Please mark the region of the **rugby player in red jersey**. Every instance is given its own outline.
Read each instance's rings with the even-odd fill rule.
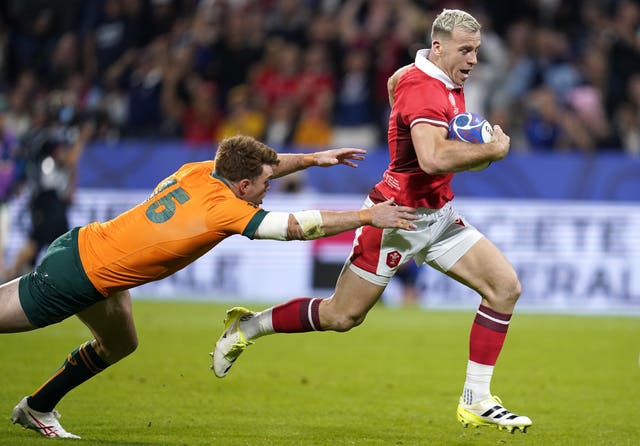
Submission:
[[[450,204],[454,196],[451,186],[452,175],[483,163],[501,160],[509,152],[510,138],[496,125],[492,141],[484,144],[473,144],[447,139],[448,124],[454,115],[465,111],[463,86],[478,62],[477,54],[481,44],[481,26],[474,17],[464,11],[444,9],[432,22],[431,49],[418,51],[414,64],[399,69],[388,81],[392,108],[389,121],[388,140],[391,161],[380,182],[375,185],[365,201],[365,208],[393,197],[398,204],[418,208],[417,229],[412,231],[364,227],[357,230],[352,251],[339,277],[333,294],[328,298],[298,298],[258,313],[239,307],[228,310],[224,331],[213,351],[213,370],[219,378],[225,376],[239,355],[258,337],[274,333],[289,333],[319,330],[347,331],[363,322],[367,313],[379,299],[393,275],[405,263],[412,260],[420,265],[425,263],[478,292],[481,301],[471,328],[469,346],[470,350],[465,380],[456,415],[463,425],[492,426],[512,432],[517,428],[524,432],[532,423],[528,417],[514,414],[505,408],[499,398],[491,394],[490,385],[494,367],[503,345],[515,305],[521,293],[521,286],[513,267],[497,247],[464,219]]]

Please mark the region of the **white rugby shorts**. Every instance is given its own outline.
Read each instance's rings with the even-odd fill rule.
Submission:
[[[372,226],[364,226],[357,229],[351,254],[346,265],[361,278],[377,285],[386,286],[397,270],[405,263],[413,258],[418,266],[424,263],[446,273],[483,235],[448,203],[440,209],[419,208],[417,214],[420,218],[412,222],[418,227],[414,230],[390,229],[383,229]],[[363,207],[368,208],[374,204],[368,196]]]

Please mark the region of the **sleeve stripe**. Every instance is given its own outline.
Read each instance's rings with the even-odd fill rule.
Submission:
[[[421,123],[426,123],[434,125],[443,127],[448,128],[448,123],[441,121],[432,119],[424,118],[417,118],[410,123],[410,127],[412,127],[416,124]]]
[[[242,233],[243,236],[253,239],[256,231],[263,220],[268,213],[269,212],[262,209],[259,209],[249,222]]]

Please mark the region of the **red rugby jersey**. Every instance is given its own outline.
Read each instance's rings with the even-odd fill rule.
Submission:
[[[390,157],[390,163],[381,181],[373,188],[387,198],[395,198],[396,203],[407,206],[439,209],[455,197],[450,185],[453,174],[428,175],[420,168],[414,146],[411,139],[411,127],[417,124],[425,123],[446,128],[451,119],[457,114],[465,111],[464,93],[462,88],[454,84],[446,74],[426,58],[429,50],[420,50],[417,55],[414,65],[401,77],[394,92],[395,101],[389,119],[388,142]]]

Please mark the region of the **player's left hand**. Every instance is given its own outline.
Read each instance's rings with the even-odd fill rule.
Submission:
[[[357,167],[357,164],[351,160],[364,160],[366,152],[366,150],[354,148],[342,148],[338,149],[334,149],[313,153],[315,166],[326,167],[341,164],[351,167]]]

